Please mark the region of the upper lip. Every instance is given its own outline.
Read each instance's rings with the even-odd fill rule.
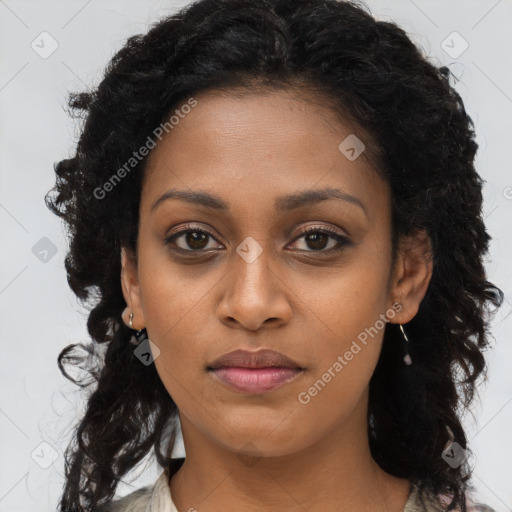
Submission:
[[[217,369],[223,367],[261,368],[274,367],[285,367],[302,369],[296,362],[283,354],[269,349],[261,349],[256,352],[252,352],[240,349],[238,349],[223,355],[217,359],[212,363],[208,365],[208,369]]]

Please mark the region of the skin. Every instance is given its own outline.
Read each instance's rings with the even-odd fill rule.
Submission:
[[[319,98],[303,90],[260,90],[237,96],[210,91],[195,96],[198,103],[150,153],[141,195],[137,265],[128,250],[122,248],[122,285],[127,307],[123,314],[125,323],[133,310],[133,329],[147,328],[148,337],[161,351],[154,364],[163,383],[178,407],[186,453],[184,465],[170,480],[171,495],[180,512],[194,508],[199,511],[338,511],[403,510],[410,489],[408,481],[385,473],[371,457],[367,434],[368,385],[380,354],[384,328],[307,404],[299,403],[298,394],[308,390],[350,347],[356,337],[399,302],[403,308],[389,321],[405,324],[416,315],[432,275],[428,236],[423,233],[401,240],[395,266],[391,258],[391,199],[389,187],[362,157],[350,162],[337,147],[352,132],[364,140],[363,132],[341,121]],[[237,348],[253,351],[266,347],[284,353],[305,369],[297,378],[277,389],[260,395],[239,394],[218,381],[204,368],[216,358]],[[285,212],[274,210],[277,196],[326,187],[338,188],[359,199],[365,207],[337,198]],[[213,193],[231,206],[225,212],[175,199],[164,201],[152,212],[151,205],[170,188]],[[189,223],[212,234],[200,243],[184,234],[173,243],[192,252],[181,257],[163,242],[171,227],[174,234]],[[318,241],[300,233],[301,227],[331,227],[351,242],[336,253],[325,254],[338,243],[331,237]],[[256,240],[263,252],[250,264],[235,251],[248,236]]]

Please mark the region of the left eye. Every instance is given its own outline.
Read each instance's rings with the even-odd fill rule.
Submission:
[[[310,228],[306,228],[296,240],[304,239],[310,249],[312,245],[312,250],[304,249],[299,249],[308,252],[328,252],[341,250],[344,246],[349,244],[349,239],[335,231],[328,228],[321,228],[314,227]],[[329,238],[334,239],[335,243],[329,247],[326,248]]]

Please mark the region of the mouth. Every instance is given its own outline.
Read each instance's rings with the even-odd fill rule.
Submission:
[[[285,355],[269,349],[262,349],[256,352],[252,352],[244,350],[236,350],[222,356],[205,368],[218,380],[237,392],[252,394],[261,394],[278,388],[290,382],[305,370],[300,365]]]

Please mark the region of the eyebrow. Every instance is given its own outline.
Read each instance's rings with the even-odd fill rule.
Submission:
[[[275,210],[282,212],[286,212],[300,208],[313,205],[329,199],[337,199],[345,201],[360,207],[367,216],[367,211],[365,206],[361,200],[356,197],[336,188],[326,187],[328,188],[300,191],[288,195],[277,197],[275,201]],[[153,204],[150,211],[153,212],[159,205],[168,200],[173,199],[180,200],[212,209],[222,211],[227,211],[230,209],[229,204],[218,196],[206,192],[198,191],[190,191],[171,189],[160,196]]]

